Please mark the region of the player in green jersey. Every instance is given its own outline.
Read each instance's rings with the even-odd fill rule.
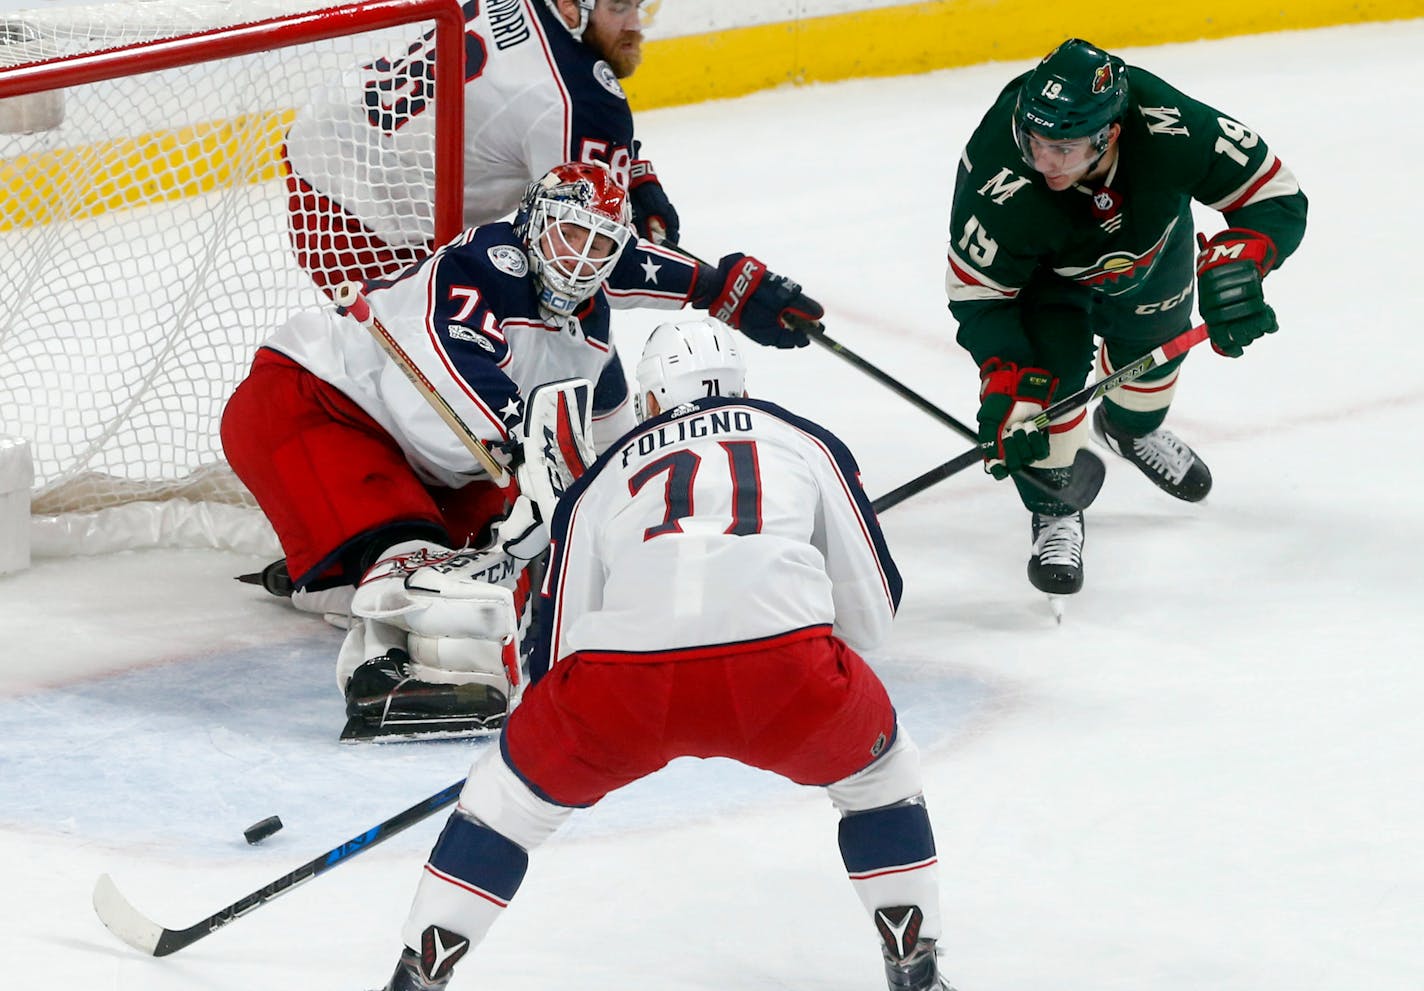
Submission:
[[[1083,386],[1094,363],[1094,337],[1102,338],[1096,365],[1103,376],[1190,328],[1194,296],[1216,351],[1236,358],[1250,342],[1277,329],[1276,317],[1262,295],[1261,280],[1296,249],[1303,237],[1308,204],[1293,175],[1252,129],[1083,40],[1070,39],[1005,88],[971,137],[958,167],[952,207],[946,290],[959,341],[981,367],[979,438],[995,446],[985,465],[999,479],[1021,470],[1061,488],[1090,429],[1085,411],[1045,432],[1018,423],[1042,410],[1060,388],[1065,395]],[[1129,460],[1168,494],[1187,501],[1201,500],[1212,487],[1209,469],[1189,446],[1163,426],[1178,380],[1180,357],[1107,396],[1093,414],[1091,429],[1113,452]],[[1083,514],[1015,477],[1021,499],[1032,514],[1033,549],[1028,571],[1034,587],[1056,595],[1082,588]],[[1192,200],[1222,213],[1224,230],[1193,244]]]

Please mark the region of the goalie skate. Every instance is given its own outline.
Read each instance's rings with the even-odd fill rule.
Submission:
[[[497,688],[486,684],[440,684],[421,681],[408,676],[409,657],[404,651],[392,650],[388,654],[362,664],[353,674],[346,688],[348,720],[340,735],[341,742],[405,742],[421,740],[470,738],[494,734],[502,727],[509,710],[509,698]]]

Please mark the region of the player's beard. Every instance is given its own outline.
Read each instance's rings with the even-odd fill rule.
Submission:
[[[622,79],[630,77],[641,63],[642,57],[641,47],[642,39],[641,32],[625,30],[614,33],[601,31],[590,21],[583,34],[583,40],[591,47],[609,64],[617,78]]]

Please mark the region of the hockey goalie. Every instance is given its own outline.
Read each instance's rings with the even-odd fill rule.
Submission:
[[[792,322],[818,319],[822,309],[794,283],[739,252],[713,266],[635,238],[628,193],[605,167],[573,162],[558,166],[529,186],[514,220],[469,229],[390,282],[368,283],[360,294],[371,325],[385,327],[390,341],[380,345],[352,313],[326,308],[297,314],[267,340],[223,411],[222,442],[228,461],[268,515],[285,556],[264,572],[261,583],[307,610],[355,620],[341,652],[337,676],[347,704],[346,739],[483,732],[499,728],[520,690],[517,619],[527,596],[525,561],[543,552],[534,503],[472,455],[469,438],[511,464],[522,439],[540,438],[526,405],[539,386],[572,378],[593,383],[565,401],[564,435],[601,450],[634,425],[630,389],[609,331],[610,295],[631,306],[710,309],[755,341],[778,347],[799,346],[808,339]],[[577,462],[576,446],[556,449]]]

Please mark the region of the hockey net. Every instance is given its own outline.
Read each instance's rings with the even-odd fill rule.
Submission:
[[[0,15],[0,434],[27,440],[34,462],[35,553],[83,552],[168,543],[277,547],[253,500],[223,461],[218,429],[223,406],[265,338],[295,311],[327,302],[291,254],[282,146],[295,115],[356,100],[413,60],[463,64],[463,16],[455,0],[382,0],[318,9],[300,0],[121,0],[92,7],[59,7]],[[402,149],[415,186],[411,199],[430,205],[409,217],[413,239],[446,238],[459,231],[461,73],[439,74],[425,67],[423,101],[406,101],[429,118],[412,131],[429,136]],[[342,149],[341,162],[360,162],[368,153],[352,137]]]

